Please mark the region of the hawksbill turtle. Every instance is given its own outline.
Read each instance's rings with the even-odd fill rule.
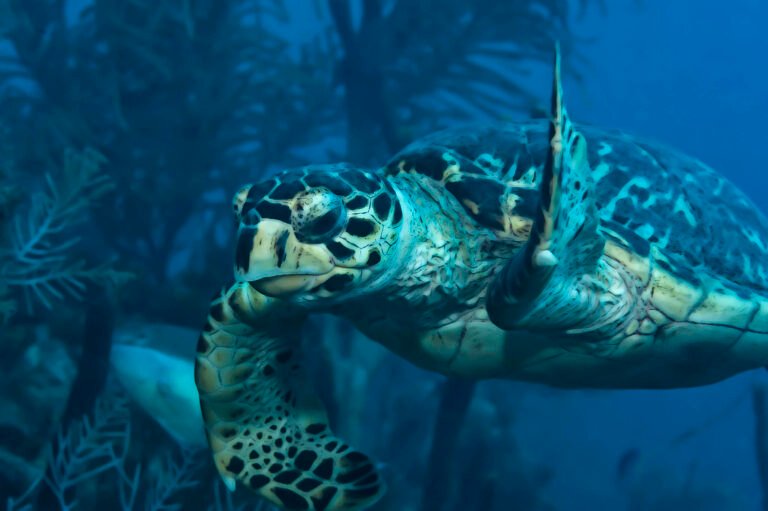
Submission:
[[[307,315],[322,311],[347,318],[366,335],[419,366],[448,375],[472,378],[509,378],[575,388],[672,388],[707,384],[768,363],[768,222],[742,192],[703,163],[664,147],[614,131],[575,126],[569,119],[563,101],[558,51],[555,67],[551,119],[527,124],[496,123],[439,132],[410,144],[375,173],[346,164],[316,165],[285,171],[260,183],[243,187],[232,202],[238,222],[234,283],[215,297],[197,346],[196,379],[207,434],[217,470],[231,491],[238,482],[289,510],[357,510],[373,503],[385,487],[371,459],[331,433],[324,409],[304,377],[299,353],[301,328]]]

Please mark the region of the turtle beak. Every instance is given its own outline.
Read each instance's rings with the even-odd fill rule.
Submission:
[[[235,271],[237,280],[249,282],[258,291],[269,296],[284,296],[308,290],[322,283],[323,277],[334,269],[333,259],[325,246],[301,243],[296,237],[291,227],[280,221],[268,219],[264,219],[254,226],[241,225],[238,234]]]

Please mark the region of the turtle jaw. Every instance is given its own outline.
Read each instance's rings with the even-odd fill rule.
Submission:
[[[278,298],[283,298],[307,292],[320,286],[330,278],[332,272],[318,275],[308,274],[288,274],[277,276],[264,278],[253,281],[248,281],[250,285],[259,292],[267,296]]]
[[[324,246],[300,243],[290,226],[277,220],[265,219],[252,226],[241,224],[238,233],[238,240],[236,254],[235,276],[238,281],[247,282],[258,291],[268,296],[286,296],[306,291],[321,284],[329,277],[336,266],[331,255]]]

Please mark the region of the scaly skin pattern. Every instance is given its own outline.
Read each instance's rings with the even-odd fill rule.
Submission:
[[[230,489],[239,482],[286,509],[357,510],[375,501],[385,488],[370,459],[330,433],[322,404],[315,399],[301,369],[299,332],[307,313],[328,312],[349,318],[367,335],[417,365],[445,374],[479,378],[513,378],[564,387],[665,388],[707,384],[744,370],[768,364],[768,303],[763,269],[768,231],[765,220],[738,190],[698,162],[646,143],[640,146],[623,135],[584,129],[592,140],[588,151],[600,223],[598,231],[605,242],[594,272],[557,278],[531,315],[538,322],[505,331],[488,319],[487,287],[528,241],[538,201],[547,132],[540,125],[503,125],[466,132],[445,132],[402,152],[378,174],[337,164],[288,171],[237,193],[233,206],[240,221],[236,254],[236,282],[214,299],[198,348],[196,376],[206,428],[216,466]],[[663,156],[678,162],[676,167],[657,165]],[[701,228],[725,243],[702,238]],[[685,176],[702,175],[695,183]],[[465,148],[459,140],[475,141]]]
[[[317,511],[359,510],[382,496],[384,485],[371,460],[330,433],[324,410],[303,375],[299,338],[304,320],[310,313],[330,313],[349,318],[363,333],[419,366],[445,374],[477,378],[510,378],[578,388],[670,388],[707,384],[768,363],[768,222],[739,190],[705,165],[672,150],[615,132],[574,127],[565,113],[557,70],[553,98],[553,121],[524,124],[490,124],[440,132],[407,147],[377,172],[344,165],[317,165],[285,171],[268,180],[241,188],[232,204],[239,223],[234,284],[215,297],[197,349],[196,377],[206,429],[218,472],[231,490],[240,483],[285,509]]]
[[[264,296],[245,283],[237,283],[222,292],[212,303],[207,323],[198,342],[195,374],[207,434],[217,469],[230,489],[239,481],[275,504],[290,510],[334,510],[357,509],[375,501],[383,492],[383,483],[368,457],[345,444],[330,432],[323,407],[304,380],[300,361],[298,340],[303,321],[303,314],[272,298]]]

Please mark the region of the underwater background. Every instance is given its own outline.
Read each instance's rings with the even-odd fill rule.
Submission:
[[[469,120],[520,120],[546,116],[555,39],[563,44],[566,100],[572,120],[651,138],[701,159],[740,186],[765,213],[768,94],[767,3],[762,0],[703,1],[621,0],[405,0],[344,2],[340,0],[0,0],[0,443],[0,500],[9,510],[102,509],[272,509],[242,488],[230,495],[219,482],[204,443],[192,374],[193,349],[212,295],[231,279],[234,228],[229,200],[238,187],[294,165],[345,160],[374,168],[416,137]],[[316,381],[337,432],[378,461],[389,491],[373,510],[745,510],[768,509],[768,372],[754,371],[711,386],[673,391],[567,391],[510,381],[473,383],[449,380],[413,367],[334,319],[323,317],[313,321],[307,349]]]

